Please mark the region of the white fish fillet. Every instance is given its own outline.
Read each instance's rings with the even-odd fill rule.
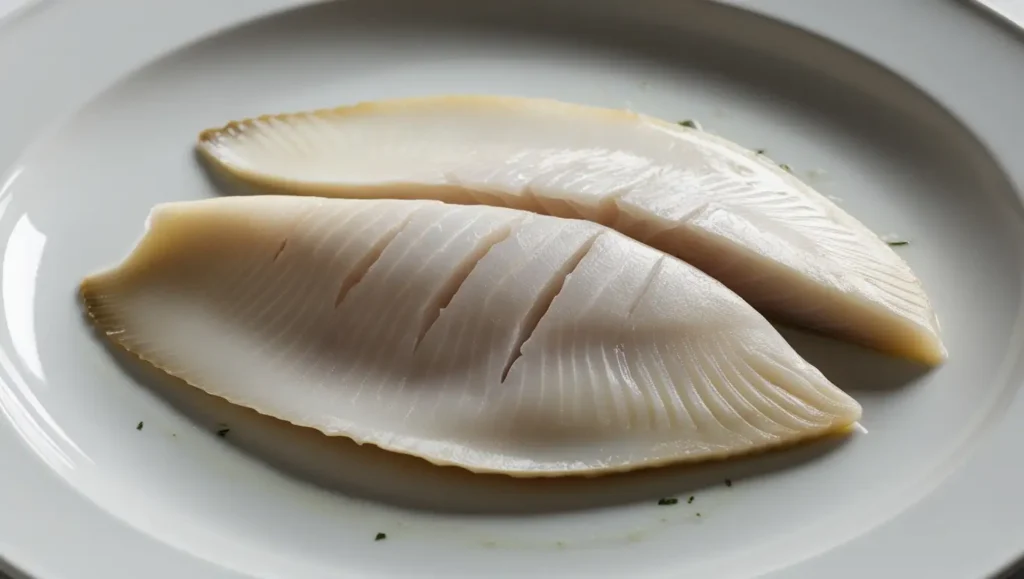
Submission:
[[[286,421],[443,464],[521,476],[591,474],[736,455],[848,429],[860,416],[860,406],[799,357],[763,317],[723,285],[691,266],[600,225],[509,209],[403,200],[348,200],[258,195],[168,204],[153,209],[146,234],[123,264],[84,280],[81,290],[89,315],[112,340],[158,367],[210,393]]]
[[[507,206],[558,216],[581,218],[601,223],[691,263],[727,285],[766,315],[930,364],[938,364],[947,356],[929,300],[909,266],[872,232],[825,197],[762,156],[713,135],[638,114],[535,99],[455,96],[403,99],[294,114],[261,117],[202,132],[197,148],[214,166],[243,181],[283,193],[341,197],[437,199],[453,203]]]

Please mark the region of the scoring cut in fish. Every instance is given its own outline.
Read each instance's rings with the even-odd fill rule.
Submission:
[[[847,430],[860,416],[860,406],[801,358],[762,316],[725,286],[684,262],[593,222],[550,217],[513,209],[410,200],[352,200],[291,196],[250,196],[164,204],[153,209],[145,234],[122,264],[84,280],[80,289],[88,313],[111,340],[161,369],[209,393],[289,422],[442,464],[520,476],[592,474],[727,457]]]
[[[727,285],[766,315],[929,364],[939,364],[946,356],[935,314],[923,287],[906,262],[864,225],[804,183],[762,156],[714,135],[627,111],[608,110],[541,99],[475,96],[450,96],[401,99],[234,122],[202,133],[197,147],[216,169],[246,183],[280,193],[338,197],[435,199],[453,203],[504,206],[598,222],[689,262]]]

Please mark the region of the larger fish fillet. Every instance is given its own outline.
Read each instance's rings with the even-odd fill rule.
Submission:
[[[243,181],[281,193],[344,197],[436,199],[453,203],[504,206],[601,223],[691,263],[721,281],[767,315],[932,365],[946,358],[935,314],[920,283],[906,263],[872,232],[819,193],[763,157],[716,136],[631,112],[601,109],[540,99],[457,96],[410,98],[234,122],[202,133],[197,148],[215,167]]]
[[[161,369],[209,393],[288,422],[447,465],[520,476],[592,474],[732,456],[846,430],[860,417],[861,407],[797,355],[769,323],[733,292],[694,267],[600,225],[509,209],[405,200],[346,200],[303,197],[256,196],[164,204],[154,209],[142,240],[119,266],[84,280],[80,289],[88,313],[111,340]]]

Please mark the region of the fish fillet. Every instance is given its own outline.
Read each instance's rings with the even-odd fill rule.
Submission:
[[[222,174],[280,193],[335,197],[435,199],[452,203],[504,206],[601,223],[688,262],[725,284],[766,315],[929,364],[939,364],[946,356],[936,317],[920,282],[906,263],[874,233],[820,194],[766,158],[716,136],[631,112],[600,109],[548,100],[495,97],[452,96],[403,99],[236,122],[201,133],[197,149]]]
[[[86,279],[80,289],[89,315],[111,340],[161,369],[209,393],[292,423],[447,465],[520,476],[593,474],[731,456],[845,430],[860,417],[860,406],[799,356],[766,320],[735,294],[691,265],[589,221],[555,218],[512,209],[410,200],[353,200],[257,195],[165,204],[153,209],[144,236],[122,264]]]

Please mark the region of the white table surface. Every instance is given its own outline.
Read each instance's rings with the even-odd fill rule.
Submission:
[[[1024,40],[1024,0],[967,0],[982,6],[1010,22],[1017,22],[1021,28],[1023,42]],[[0,25],[4,19],[30,7],[40,0],[0,0]],[[8,569],[8,574],[4,572],[5,565],[2,560],[2,553],[0,553],[0,579],[46,579],[44,578],[30,578]],[[1006,575],[1003,579],[1024,579],[1024,563],[1017,570]],[[757,0],[749,0],[753,3]]]
[[[973,0],[978,4],[982,5],[1010,21],[1015,22],[1024,28],[1024,0]]]

